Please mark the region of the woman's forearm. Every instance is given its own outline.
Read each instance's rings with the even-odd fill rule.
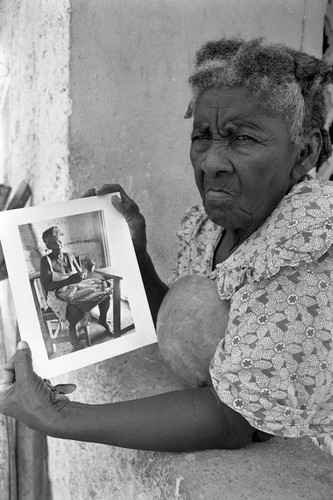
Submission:
[[[69,279],[67,276],[67,278],[57,281],[52,281],[44,282],[46,281],[41,279],[42,283],[42,285],[45,291],[56,291],[63,287],[68,285],[71,284],[68,280]]]
[[[157,317],[158,311],[163,299],[166,294],[168,290],[168,286],[160,279],[156,271],[152,261],[148,253],[146,252],[136,252],[137,259],[149,305],[154,324],[156,324]]]
[[[68,439],[100,443],[128,448],[157,451],[188,451],[218,448],[230,449],[245,446],[251,441],[253,429],[240,414],[236,413],[218,400],[212,388],[207,387],[198,389],[177,391],[142,399],[124,402],[99,405],[87,405],[74,402],[70,402],[64,406],[51,428],[46,431],[51,436]]]

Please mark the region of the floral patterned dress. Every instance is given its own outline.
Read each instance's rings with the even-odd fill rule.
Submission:
[[[310,436],[324,449],[324,442],[333,432],[333,351],[332,347],[333,309],[333,183],[314,179],[301,182],[286,195],[269,217],[229,258],[212,270],[213,254],[224,229],[211,222],[201,206],[192,207],[184,216],[179,234],[180,247],[174,279],[197,273],[215,280],[220,298],[230,300],[230,313],[228,327],[211,363],[211,375],[214,388],[222,401],[241,414],[253,427],[274,435],[289,437]]]

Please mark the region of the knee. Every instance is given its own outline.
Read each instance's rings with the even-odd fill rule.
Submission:
[[[70,324],[75,324],[82,319],[84,313],[82,312],[72,305],[69,304],[67,307],[67,312],[66,317]]]

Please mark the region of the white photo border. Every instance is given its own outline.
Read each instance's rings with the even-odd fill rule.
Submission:
[[[34,369],[41,377],[51,378],[157,342],[156,334],[127,223],[122,215],[118,213],[111,203],[111,197],[115,195],[105,195],[78,199],[52,204],[0,212],[0,238],[6,263],[21,339],[28,342],[31,349]],[[103,214],[106,228],[104,236],[108,245],[111,256],[112,267],[126,282],[127,296],[135,327],[135,333],[114,339],[74,352],[55,358],[49,359],[46,350],[29,280],[29,276],[19,229],[21,225],[92,212],[100,210]],[[117,243],[113,242],[115,232],[117,236]]]

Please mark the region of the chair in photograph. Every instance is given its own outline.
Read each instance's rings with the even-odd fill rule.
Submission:
[[[48,305],[46,301],[46,294],[40,282],[40,272],[34,272],[29,275],[30,284],[38,317],[47,351],[49,355],[51,355],[56,352],[57,346],[59,343],[70,342],[69,335],[63,333],[61,321],[51,308]],[[88,315],[86,312],[84,319],[79,322],[77,329],[80,340],[84,340],[89,347],[91,345],[89,336]]]

